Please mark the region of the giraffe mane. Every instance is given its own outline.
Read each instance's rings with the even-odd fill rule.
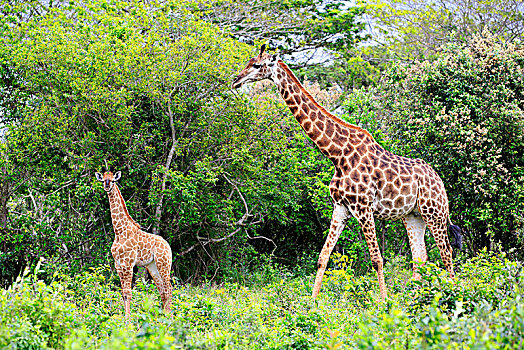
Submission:
[[[123,205],[124,211],[124,213],[131,222],[139,229],[141,229],[140,225],[131,217],[128,211],[126,203],[122,196],[120,191],[116,183],[114,185],[117,191],[117,193]]]
[[[307,91],[289,67],[280,59],[278,62],[281,68],[285,70],[289,77],[310,100],[316,107],[320,109],[322,113],[323,113],[331,119],[336,123],[344,127],[352,129],[358,131],[362,132],[368,136],[375,142],[376,142],[371,134],[366,130],[358,126],[349,123],[344,121],[338,117],[334,115],[327,110],[315,100],[313,96]]]

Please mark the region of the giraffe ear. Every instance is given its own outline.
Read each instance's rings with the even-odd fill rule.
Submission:
[[[117,172],[116,172],[114,176],[113,181],[114,182],[118,181],[121,177],[121,172],[119,171]]]
[[[262,44],[261,48],[260,49],[260,54],[259,54],[260,56],[265,52],[266,48],[266,44]]]
[[[271,55],[271,61],[274,62],[278,60],[280,58],[278,53],[274,53],[276,54]]]
[[[99,172],[95,172],[95,176],[98,181],[103,181],[103,175]]]

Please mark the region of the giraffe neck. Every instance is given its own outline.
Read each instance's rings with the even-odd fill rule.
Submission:
[[[126,233],[130,227],[140,229],[140,226],[131,218],[129,214],[124,200],[118,187],[116,183],[115,183],[112,190],[108,194],[110,204],[111,216],[114,229],[116,237]]]
[[[352,149],[362,143],[363,139],[369,138],[374,143],[373,137],[365,130],[357,126],[350,124],[331,114],[323,107],[311,96],[286,64],[282,61],[278,61],[276,72],[273,75],[273,79],[286,103],[298,122],[306,133],[322,152],[336,164],[336,159],[347,154],[352,152]]]

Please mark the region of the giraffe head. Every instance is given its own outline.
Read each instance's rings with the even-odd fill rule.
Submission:
[[[265,52],[266,46],[264,43],[261,47],[259,55],[249,60],[247,65],[238,75],[234,80],[232,84],[232,88],[236,89],[240,87],[245,83],[258,81],[268,79],[275,81],[276,77],[276,69],[279,57],[277,53],[272,55]]]
[[[121,176],[121,172],[119,171],[114,174],[110,171],[108,171],[103,174],[99,172],[96,172],[95,175],[97,180],[103,183],[103,187],[105,191],[109,193],[110,192],[112,191],[114,187],[114,183],[118,181],[119,180]]]

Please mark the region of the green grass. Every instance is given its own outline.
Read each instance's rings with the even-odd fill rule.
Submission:
[[[32,349],[51,348],[64,349],[286,349],[518,349],[524,347],[524,302],[521,297],[523,289],[522,264],[509,260],[502,254],[482,254],[460,265],[457,280],[450,280],[439,267],[429,264],[423,268],[423,280],[417,283],[410,280],[411,272],[398,260],[386,266],[389,297],[386,303],[378,303],[378,288],[375,275],[356,276],[350,271],[344,270],[343,257],[338,257],[340,270],[334,270],[325,277],[322,290],[316,301],[309,298],[314,276],[297,276],[285,270],[265,267],[267,283],[225,283],[220,285],[176,286],[173,295],[173,315],[164,315],[160,309],[160,299],[155,286],[138,279],[134,289],[130,323],[125,323],[119,287],[106,266],[72,277],[56,275],[53,282],[47,284],[28,274],[0,294],[0,349]]]

